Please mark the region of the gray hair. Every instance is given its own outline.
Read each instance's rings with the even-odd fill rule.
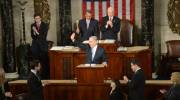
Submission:
[[[88,38],[91,38],[96,41],[97,41],[97,36],[91,36]]]

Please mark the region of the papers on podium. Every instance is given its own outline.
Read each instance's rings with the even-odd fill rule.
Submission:
[[[70,51],[71,52],[76,52],[80,51],[79,47],[69,46],[53,46],[50,50],[58,51],[62,51],[66,52]]]
[[[77,66],[79,68],[88,67],[97,68],[101,68],[105,66],[102,64],[81,64]]]
[[[136,52],[140,51],[145,50],[149,48],[149,46],[133,46],[131,47],[119,47],[118,46],[117,51],[122,51],[131,52],[135,52],[138,51]]]
[[[101,44],[114,44],[115,42],[115,40],[113,39],[108,39],[104,40],[98,40],[98,43]],[[86,40],[82,42],[85,44],[88,44],[88,40]]]

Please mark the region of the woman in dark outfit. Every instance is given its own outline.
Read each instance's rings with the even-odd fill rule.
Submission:
[[[171,80],[173,84],[168,91],[164,89],[161,89],[160,91],[163,95],[164,93],[164,99],[167,100],[180,100],[180,72],[173,72],[171,76]]]
[[[111,83],[111,87],[110,96],[109,100],[123,100],[123,96],[120,89],[120,81],[118,80],[113,80]]]

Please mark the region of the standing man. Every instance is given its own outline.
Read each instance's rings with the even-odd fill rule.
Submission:
[[[49,63],[48,58],[48,44],[46,39],[47,37],[48,29],[48,25],[45,23],[41,21],[41,15],[39,14],[35,14],[34,17],[35,22],[32,24],[31,25],[31,36],[33,40],[32,41],[31,50],[33,58],[36,59],[40,60],[40,61],[42,64],[42,78],[45,78],[49,77],[49,65],[48,61]]]
[[[107,10],[107,16],[103,17],[102,22],[102,29],[101,27],[102,35],[102,39],[112,39],[117,40],[117,33],[119,32],[120,28],[120,19],[118,17],[114,16],[113,8],[111,7],[110,6]]]
[[[98,46],[97,42],[97,38],[98,37],[94,36],[89,37],[88,44],[90,45],[79,43],[81,42],[76,41],[74,37],[75,37],[75,34],[72,34],[71,36],[71,40],[79,47],[85,50],[87,54],[86,59],[86,63],[89,64],[102,64],[106,66],[107,66],[107,57],[104,49]]]
[[[125,76],[123,77],[125,82],[127,83],[129,89],[129,93],[128,96],[129,100],[144,100],[144,95],[143,95],[144,93],[145,79],[143,70],[141,69],[139,65],[139,61],[135,59],[131,61],[131,68],[134,73],[134,74],[131,80],[128,79],[127,76]]]
[[[81,38],[81,42],[82,41],[88,40],[90,36],[95,36],[99,37],[99,25],[97,20],[92,18],[92,14],[91,14],[90,10],[87,10],[85,16],[85,18],[80,20],[78,26],[77,30],[76,31],[78,34],[80,31],[81,36],[80,40]]]

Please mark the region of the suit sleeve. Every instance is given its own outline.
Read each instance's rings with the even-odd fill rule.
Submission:
[[[103,48],[103,62],[108,62],[108,60],[105,50]]]
[[[87,51],[89,49],[88,44],[84,44],[79,41],[80,40],[75,40],[74,43],[75,46],[79,46],[78,47]]]
[[[104,32],[107,30],[106,25],[107,22],[105,16],[102,21],[101,31]]]
[[[113,21],[115,21],[112,28],[113,33],[118,33],[120,29],[120,19],[119,18],[115,18],[115,20]]]
[[[36,93],[36,91],[40,91],[42,89],[42,85],[41,84],[37,84],[36,80],[34,79],[36,78],[31,77],[28,81],[29,89],[30,87],[31,92]]]
[[[45,23],[44,23],[42,31],[42,37],[45,41],[46,40],[48,31],[48,25]]]
[[[142,74],[141,76],[142,71],[141,73],[139,72],[138,74],[134,76],[134,78],[130,81],[128,83],[128,87],[131,89],[135,89],[137,88],[142,84],[140,83],[145,80],[142,80],[143,78]]]
[[[98,40],[100,36],[99,35],[99,24],[97,20],[95,22],[94,35],[97,36]]]
[[[34,35],[33,27],[34,25],[32,23],[31,28],[31,35],[32,39],[35,39],[36,37],[36,35]]]

